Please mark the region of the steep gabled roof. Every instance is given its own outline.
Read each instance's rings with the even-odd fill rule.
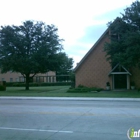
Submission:
[[[96,47],[96,45],[97,47],[100,42],[109,31],[108,27],[106,30],[97,41],[92,47],[81,60],[77,65],[74,70],[75,71],[79,70],[78,69],[82,64],[85,60]]]

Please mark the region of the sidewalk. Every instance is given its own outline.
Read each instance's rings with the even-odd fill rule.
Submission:
[[[8,97],[6,96],[2,96],[1,95],[0,100],[66,100],[81,101],[140,101],[140,98],[97,98],[89,97],[91,98],[79,97],[12,97],[14,96],[10,97],[10,96]]]

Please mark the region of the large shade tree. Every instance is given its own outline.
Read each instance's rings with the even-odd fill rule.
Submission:
[[[109,29],[111,33],[110,39],[112,40],[110,42],[105,44],[105,50],[107,53],[107,59],[112,63],[110,64],[114,65],[117,63],[119,63],[129,68],[130,67],[139,67],[140,69],[140,2],[138,1],[136,1],[132,3],[131,6],[125,9],[124,12],[121,17],[117,18],[116,19],[114,22],[110,22],[109,25]]]
[[[60,51],[64,48],[62,48],[62,39],[60,39],[57,33],[58,29],[53,25],[46,25],[45,23],[41,22],[36,22],[32,21],[28,20],[30,21],[24,21],[22,25],[18,26],[1,26],[0,33],[0,67],[2,72],[12,71],[21,73],[26,79],[26,90],[29,90],[29,84],[30,78],[34,77],[37,73],[45,73],[51,70],[51,71],[55,71],[59,70],[63,67],[64,61],[62,61],[62,58],[64,54]]]

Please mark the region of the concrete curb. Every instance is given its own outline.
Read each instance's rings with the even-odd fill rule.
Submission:
[[[66,100],[81,101],[140,101],[140,98],[94,98],[90,97],[92,98],[78,97],[14,97],[8,96],[10,97],[2,96],[1,95],[0,100]]]

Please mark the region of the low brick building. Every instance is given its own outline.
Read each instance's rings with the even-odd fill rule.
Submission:
[[[111,67],[110,63],[106,60],[106,52],[104,52],[104,45],[105,43],[110,41],[109,37],[110,35],[109,29],[108,28],[93,46],[87,53],[83,58],[78,64],[75,69],[76,81],[76,86],[81,85],[83,85],[89,87],[95,87],[106,88],[106,83],[109,82],[110,84],[111,89],[130,89],[130,84],[133,80],[135,83],[136,87],[140,87],[140,70],[136,68],[130,69],[132,70],[127,70],[125,67],[121,66],[118,63],[115,67]]]
[[[24,82],[25,80],[25,78],[19,73],[14,72],[10,71],[6,73],[0,73],[0,81],[13,82]],[[33,82],[48,82],[46,83],[56,82],[56,73],[52,71],[48,71],[50,72],[44,73],[45,74],[40,73],[34,76],[36,77],[33,78]]]

